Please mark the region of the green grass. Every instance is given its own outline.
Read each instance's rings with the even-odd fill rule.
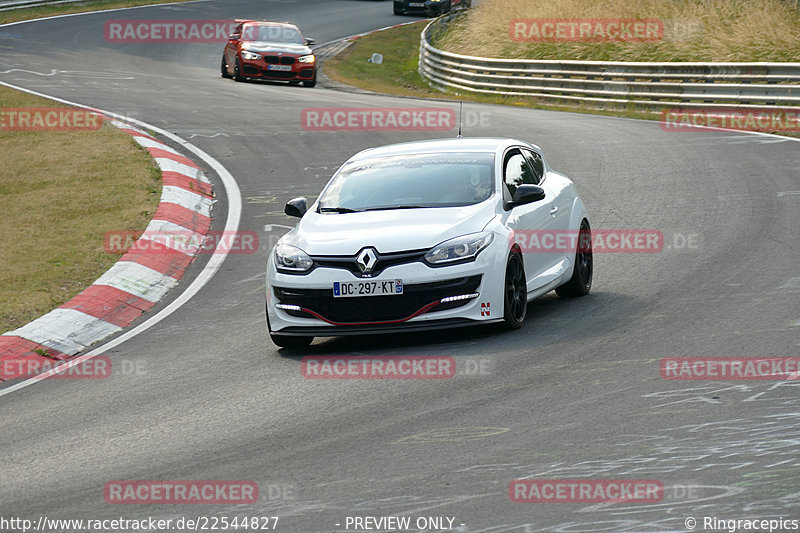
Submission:
[[[5,11],[0,11],[0,24],[64,14],[78,13],[98,10],[140,6],[143,5],[188,1],[190,0],[88,0],[72,4],[60,4],[17,9]]]
[[[0,170],[0,200],[4,223],[0,225],[0,334],[19,327],[69,300],[93,282],[119,259],[119,255],[105,252],[103,242],[105,232],[117,230],[144,230],[152,217],[160,199],[161,173],[151,156],[127,134],[106,123],[100,130],[80,132],[14,131],[0,130],[0,150],[3,160]],[[50,101],[0,86],[0,108],[29,107],[65,107]]]

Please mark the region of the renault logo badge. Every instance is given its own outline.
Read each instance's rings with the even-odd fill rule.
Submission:
[[[370,274],[373,270],[377,262],[377,252],[372,248],[365,248],[360,251],[356,257],[356,262],[360,270],[364,274]]]

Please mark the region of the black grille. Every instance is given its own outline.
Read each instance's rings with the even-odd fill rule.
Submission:
[[[274,287],[274,293],[280,303],[296,305],[315,312],[330,321],[337,323],[355,323],[393,321],[398,321],[409,317],[426,305],[446,297],[476,292],[481,283],[482,275],[473,276],[430,283],[409,285],[404,287],[404,293],[400,295],[345,298],[334,298],[332,289],[295,289]],[[460,300],[436,306],[431,310],[442,310],[464,305],[471,300]],[[314,316],[301,311],[286,311],[289,315],[307,318]]]
[[[422,260],[427,250],[421,250],[383,254],[376,251],[376,262],[370,275],[374,277],[380,274],[382,271],[391,266],[415,262]],[[350,271],[354,275],[359,278],[363,277],[356,261],[357,253],[356,256],[313,256],[314,264],[319,267],[338,268]]]
[[[263,70],[262,72],[264,77],[267,77],[277,79],[292,79],[296,77],[296,73],[289,71],[275,71]]]
[[[268,64],[277,64],[292,65],[296,62],[296,58],[292,56],[283,56],[281,57],[277,56],[267,55],[263,57],[264,61]]]

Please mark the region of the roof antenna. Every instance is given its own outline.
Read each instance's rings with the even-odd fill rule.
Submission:
[[[462,117],[463,101],[459,101],[459,122],[458,133],[457,138],[462,138]]]

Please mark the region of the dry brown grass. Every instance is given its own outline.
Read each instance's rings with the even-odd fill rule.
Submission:
[[[709,61],[724,62],[777,61],[800,62],[800,8],[796,2],[784,0],[550,0],[546,2],[527,0],[485,0],[442,37],[436,44],[445,50],[484,57],[624,61]],[[664,38],[656,42],[601,43],[597,42],[561,42],[555,43],[515,42],[509,36],[509,22],[514,19],[558,18],[563,19],[588,18],[615,18],[660,19],[664,25]]]
[[[64,303],[93,282],[120,257],[103,251],[103,235],[110,230],[144,229],[155,211],[160,197],[160,172],[149,153],[139,147],[130,136],[107,124],[97,132],[20,132],[0,131],[0,214],[0,333],[16,328]],[[0,107],[61,107],[54,103],[0,86]]]

